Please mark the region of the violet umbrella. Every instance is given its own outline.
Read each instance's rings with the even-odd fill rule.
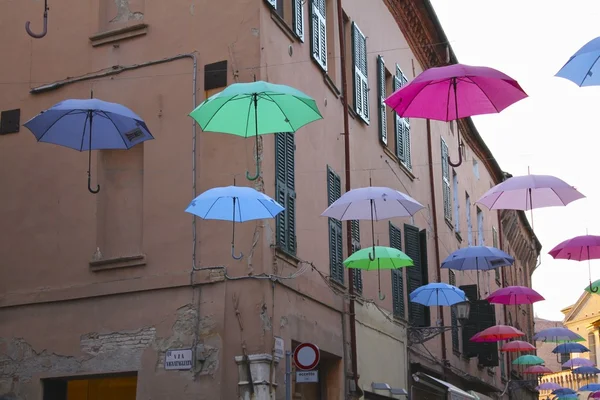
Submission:
[[[411,82],[389,96],[383,101],[400,116],[438,120],[447,122],[476,115],[497,113],[528,96],[514,79],[499,71],[488,67],[472,66],[461,64],[455,64],[446,66],[431,68],[421,73]],[[462,162],[462,152],[459,151],[459,163],[454,163],[449,160],[449,164],[457,168]],[[460,149],[461,143],[459,135],[456,135]]]
[[[498,304],[508,305],[525,304],[532,304],[539,301],[545,300],[544,297],[534,290],[530,288],[522,286],[509,286],[497,290],[487,297],[488,302]]]
[[[549,342],[557,343],[572,342],[577,342],[586,341],[583,337],[576,333],[566,328],[558,327],[554,327],[550,328],[544,329],[534,335],[533,339],[536,341]]]
[[[595,363],[588,359],[579,357],[575,358],[571,359],[562,364],[562,367],[567,368],[588,367],[593,367]]]
[[[599,289],[597,286],[592,283],[591,275],[590,260],[595,259],[600,259],[600,236],[588,235],[579,236],[568,239],[555,246],[549,253],[554,259],[563,259],[579,261],[587,260],[588,262],[589,277],[590,283],[587,291],[593,293],[597,293]]]
[[[544,382],[546,383],[542,383],[535,388],[539,391],[541,391],[545,390],[550,391],[562,388],[561,386],[553,382]]]

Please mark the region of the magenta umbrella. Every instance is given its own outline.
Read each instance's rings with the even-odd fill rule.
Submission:
[[[597,391],[590,393],[588,397],[588,399],[600,399],[600,391]]]
[[[498,304],[508,305],[525,304],[532,304],[539,301],[545,300],[544,297],[534,290],[530,288],[522,286],[509,286],[497,290],[487,297],[488,302]]]
[[[600,259],[600,236],[588,235],[578,236],[564,241],[554,247],[549,253],[554,259],[565,259],[579,261],[588,261],[588,268],[590,271],[590,281],[589,292],[597,293],[599,289],[592,284],[591,275],[591,271],[589,261],[593,259]]]
[[[500,71],[487,67],[472,66],[461,64],[455,64],[446,66],[431,68],[423,72],[410,83],[389,96],[384,102],[400,116],[438,120],[447,122],[476,115],[498,113],[514,103],[528,96],[515,80]],[[459,163],[449,163],[456,167],[462,163],[462,153],[459,151]],[[460,148],[460,139],[457,134],[458,143]]]

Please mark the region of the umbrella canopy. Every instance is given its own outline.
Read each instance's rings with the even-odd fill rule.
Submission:
[[[553,399],[555,400],[575,400],[579,399],[578,395],[576,394],[565,394],[563,395],[558,395],[558,396]]]
[[[579,236],[568,239],[555,246],[549,253],[554,259],[566,259],[570,260],[583,261],[595,259],[600,259],[600,236],[590,235],[582,235],[584,236]]]
[[[430,283],[414,290],[410,295],[410,301],[427,306],[451,306],[454,304],[463,302],[467,300],[465,293],[460,289],[454,286],[444,283]]]
[[[486,246],[471,246],[459,249],[450,254],[441,264],[441,268],[445,268],[462,271],[465,270],[478,270],[483,271],[493,269],[504,266],[511,266],[514,262],[514,258],[505,252],[494,247]]]
[[[546,367],[541,365],[534,365],[536,366],[531,366],[526,368],[523,372],[525,374],[549,374],[553,373],[553,371]]]
[[[600,391],[600,383],[591,383],[583,386],[578,389],[580,391],[590,391],[594,392],[596,391]]]
[[[600,399],[600,391],[595,391],[591,393],[590,393],[588,397],[588,399]]]
[[[535,341],[550,342],[558,343],[567,342],[573,342],[586,341],[583,337],[576,333],[566,328],[558,327],[551,328],[545,329],[535,334],[533,338]]]
[[[563,354],[580,353],[589,352],[590,350],[585,346],[579,343],[567,342],[568,343],[563,343],[556,346],[552,351],[552,353],[559,354]]]
[[[559,396],[564,396],[576,394],[576,391],[572,389],[568,388],[560,388],[553,391],[552,390],[552,394]],[[576,398],[577,398],[577,396],[573,397]]]
[[[491,210],[503,209],[518,210],[530,210],[535,208],[539,208],[557,206],[564,206],[574,201],[586,197],[580,193],[576,189],[560,179],[553,176],[545,175],[524,175],[510,178],[488,190],[477,202],[485,206]]]
[[[554,390],[562,388],[561,386],[553,382],[546,382],[537,386],[536,389],[540,391],[545,390]]]
[[[488,302],[493,303],[506,305],[523,304],[532,304],[539,301],[546,300],[540,294],[531,288],[520,286],[509,286],[497,290],[487,297]]]
[[[594,366],[594,362],[588,359],[578,357],[569,360],[562,364],[562,367],[566,368],[583,367],[589,367]]]
[[[544,360],[541,358],[537,356],[533,355],[522,355],[514,360],[511,364],[518,365],[539,365],[544,364]]]
[[[493,342],[512,339],[518,337],[524,336],[525,334],[519,330],[511,326],[503,325],[496,325],[488,328],[471,337],[470,341],[477,342]]]
[[[564,78],[573,82],[581,87],[600,85],[600,63],[598,63],[600,56],[600,36],[588,42],[573,55],[569,59],[563,67],[559,70],[555,76]]]
[[[295,132],[306,124],[323,118],[314,99],[302,92],[289,86],[259,81],[250,83],[235,83],[204,101],[189,114],[199,125],[205,131],[225,133],[245,137],[255,137],[256,143],[257,161],[258,159],[258,135],[282,132]],[[255,180],[259,176],[258,165],[255,177],[246,176],[251,180]]]
[[[98,185],[96,189],[91,189],[91,150],[100,150],[128,149],[153,137],[142,118],[123,105],[91,98],[93,99],[70,99],[58,103],[29,120],[24,124],[34,135],[38,142],[50,143],[80,151],[88,151],[88,190],[92,193],[98,193],[100,188]]]
[[[247,187],[229,186],[210,189],[201,194],[191,202],[185,211],[204,219],[232,221],[233,225],[232,232],[231,252],[233,259],[241,259],[244,255],[235,256],[235,223],[260,219],[273,218],[278,214],[284,210],[284,207],[268,196],[252,188]]]
[[[582,375],[589,374],[596,374],[600,373],[600,369],[597,368],[593,366],[583,366],[576,368],[571,371],[574,374],[584,374]]]
[[[396,269],[404,267],[413,266],[414,264],[412,259],[400,250],[394,248],[382,246],[376,246],[377,258],[373,261],[368,257],[371,253],[371,248],[362,249],[355,252],[342,263],[348,268],[353,268],[365,270],[392,269]]]
[[[530,343],[525,341],[515,340],[516,341],[511,341],[506,343],[502,346],[501,351],[506,352],[522,352],[535,351],[536,347]]]

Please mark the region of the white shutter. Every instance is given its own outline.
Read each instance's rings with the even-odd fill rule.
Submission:
[[[355,23],[353,23],[353,54],[354,64],[355,86],[355,112],[367,123],[369,123],[369,94],[367,66],[367,53],[366,38]]]
[[[386,76],[385,63],[383,57],[379,54],[377,59],[378,65],[378,96],[379,118],[379,124],[380,140],[383,144],[387,146],[388,142],[387,131],[387,114],[386,105],[384,101],[386,97]]]
[[[294,14],[293,15],[294,20],[293,21],[294,31],[300,40],[304,43],[304,9],[302,0],[293,0],[293,10]]]
[[[266,0],[269,5],[276,10],[277,8],[277,0]]]
[[[403,118],[403,132],[404,138],[403,136],[404,148],[404,165],[410,170],[412,170],[411,153],[411,143],[410,124],[408,118]]]
[[[315,60],[321,67],[325,71],[327,71],[327,46],[326,23],[326,17],[325,0],[311,0],[311,10],[312,26],[311,39],[312,55]]]

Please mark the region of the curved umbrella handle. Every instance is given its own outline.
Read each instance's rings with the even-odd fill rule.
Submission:
[[[372,253],[370,251],[369,255],[369,259],[372,261],[375,261],[376,259],[375,251],[375,247],[373,244]]]
[[[249,172],[247,170],[246,174],[246,178],[251,181],[257,180],[260,174],[260,168],[258,164],[256,166],[256,172],[254,176],[250,176]],[[258,158],[258,155],[257,156]]]
[[[232,243],[231,250],[231,255],[233,259],[238,260],[242,259],[243,258],[243,254],[241,251],[238,257],[237,255],[236,257],[235,252],[235,247]]]
[[[43,28],[42,32],[38,34],[38,33],[33,32],[30,28],[31,22],[27,21],[25,25],[25,28],[28,34],[32,37],[38,39],[42,38],[47,35],[48,19],[48,12],[49,8],[47,5],[47,0],[45,2],[45,6],[43,17]]]
[[[599,289],[598,287],[594,287],[592,286],[592,282],[590,282],[589,288],[590,292],[595,293],[596,293],[600,290]]]
[[[383,301],[383,299],[384,301],[386,297],[385,294],[383,294],[380,290],[379,295],[379,300]]]
[[[96,189],[92,189],[91,184],[91,176],[92,175],[88,174],[88,188],[89,192],[93,194],[97,194],[100,190],[100,185],[98,184],[96,185]]]

